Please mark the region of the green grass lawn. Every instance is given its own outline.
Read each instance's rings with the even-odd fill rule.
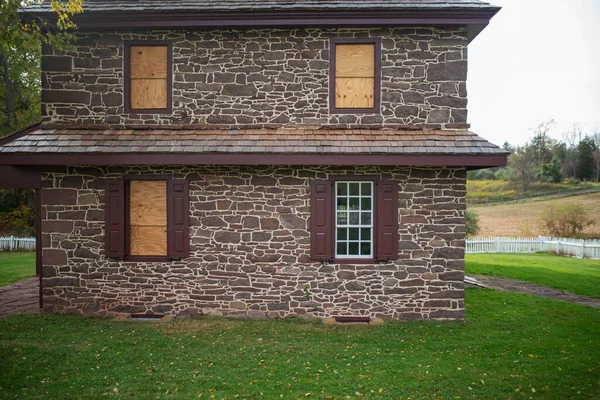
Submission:
[[[596,398],[600,395],[600,310],[526,295],[470,288],[467,292],[467,322],[391,322],[383,326],[331,326],[297,320],[259,321],[208,318],[177,320],[167,323],[125,322],[69,316],[21,314],[0,319],[0,398],[97,398],[104,397],[145,398],[214,398],[218,399],[249,398],[417,398],[547,399]]]
[[[549,253],[521,254],[489,254],[467,254],[466,259],[466,274],[475,274],[491,275],[525,281],[582,295],[600,298],[600,260],[581,259],[557,256]]]
[[[0,252],[0,286],[5,286],[20,280],[34,276],[35,276],[35,252]]]

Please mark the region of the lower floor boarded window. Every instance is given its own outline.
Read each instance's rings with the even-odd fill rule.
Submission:
[[[141,180],[131,180],[129,183],[129,254],[133,256],[167,256],[167,181]]]
[[[189,198],[187,181],[182,180],[138,179],[134,178],[128,179],[116,179],[107,181],[105,200],[106,207],[105,246],[106,257],[115,258],[159,260],[173,258],[183,258],[189,255]]]
[[[361,262],[390,260],[398,258],[398,186],[396,182],[375,179],[369,180],[358,180],[341,177],[323,181],[313,181],[311,188],[311,255],[314,260],[336,260],[347,262],[354,260]]]

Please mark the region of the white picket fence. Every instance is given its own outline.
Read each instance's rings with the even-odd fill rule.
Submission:
[[[11,236],[9,237],[0,237],[0,251],[35,251],[36,243],[36,238],[20,238]]]
[[[587,258],[600,259],[600,240],[590,240],[547,237],[541,237],[520,238],[494,237],[466,239],[466,253],[523,253],[543,251],[550,251],[559,254],[568,255],[580,258]]]

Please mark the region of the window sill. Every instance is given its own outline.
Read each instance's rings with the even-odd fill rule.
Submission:
[[[329,263],[332,264],[374,264],[378,263],[378,261],[374,259],[362,259],[364,258],[356,259],[344,258],[342,259],[334,259]]]

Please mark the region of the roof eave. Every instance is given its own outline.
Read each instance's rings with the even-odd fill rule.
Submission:
[[[150,154],[130,153],[125,154],[63,153],[30,153],[26,154],[0,154],[0,165],[25,166],[88,165],[217,165],[318,165],[408,166],[429,167],[461,167],[472,169],[506,166],[508,155],[503,153],[487,154],[335,154],[294,154],[278,153],[244,154],[217,153],[209,154],[174,154],[154,153]]]
[[[499,7],[491,6],[484,8],[405,9],[397,10],[374,9],[368,10],[342,10],[277,11],[204,12],[200,11],[138,11],[132,12],[120,11],[88,12],[72,17],[80,30],[179,28],[219,28],[302,27],[365,27],[388,26],[467,26],[469,42],[483,29],[500,9]],[[48,12],[26,13],[26,15],[48,18]]]

